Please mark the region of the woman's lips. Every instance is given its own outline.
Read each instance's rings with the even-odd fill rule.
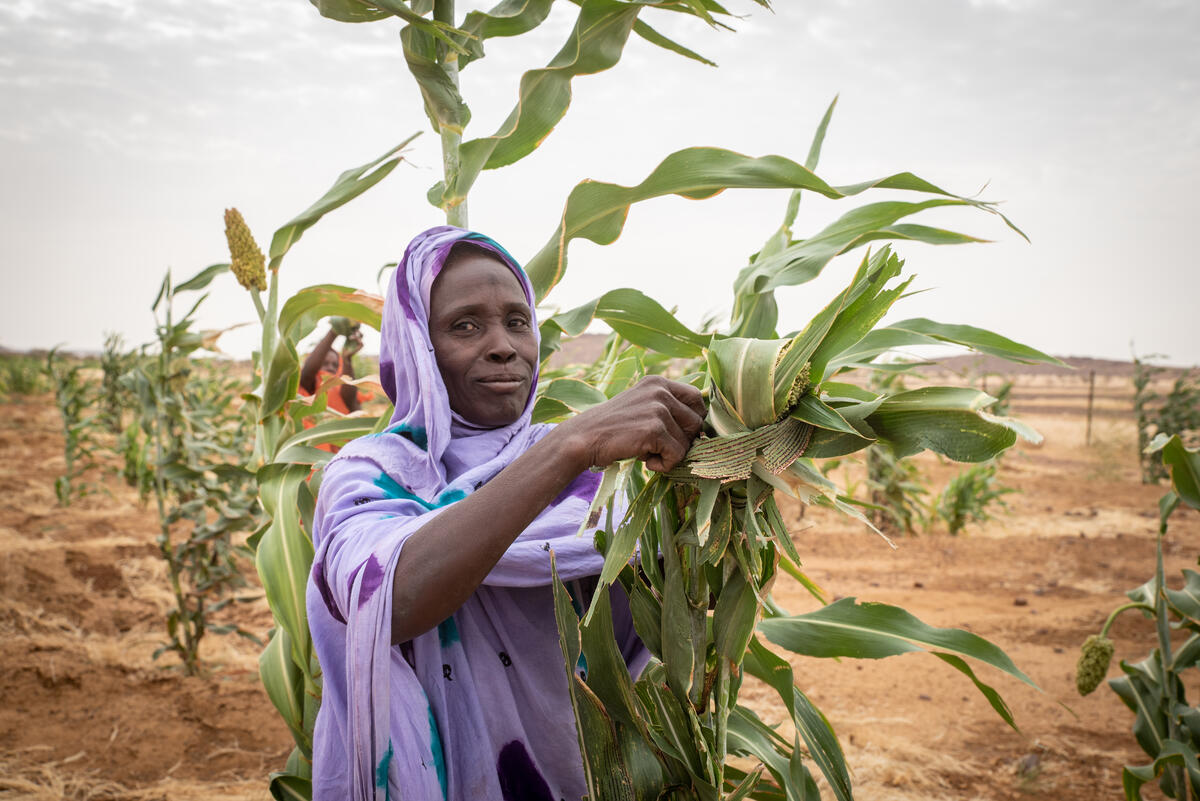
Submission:
[[[506,393],[514,391],[524,386],[528,382],[525,377],[518,375],[506,375],[490,376],[478,379],[478,383],[488,388],[489,390],[500,393]]]

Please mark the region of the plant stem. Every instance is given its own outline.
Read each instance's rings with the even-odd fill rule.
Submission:
[[[1165,577],[1163,553],[1163,542],[1167,528],[1166,518],[1162,518],[1156,544],[1156,591],[1155,604],[1156,626],[1159,643],[1159,656],[1161,663],[1160,705],[1166,718],[1168,730],[1168,738],[1180,742],[1178,723],[1172,709],[1173,695],[1176,682],[1174,672],[1171,668],[1172,656],[1170,637],[1170,621],[1165,592]],[[1184,781],[1186,771],[1183,767],[1172,765],[1166,769],[1171,775],[1176,799],[1189,798],[1188,788]]]
[[[1107,636],[1109,630],[1117,618],[1120,614],[1131,609],[1141,609],[1152,613],[1156,612],[1155,607],[1139,602],[1131,602],[1114,609],[1110,614],[1101,631],[1099,636],[1103,638]]]
[[[461,131],[453,130],[442,124],[440,132],[443,162],[444,182],[447,192],[453,187],[457,180],[460,165],[459,154],[462,138]],[[437,49],[437,61],[455,88],[459,88],[458,54],[439,41]],[[444,208],[447,223],[464,228],[468,227],[467,201],[465,197],[459,202]],[[433,14],[434,20],[454,26],[454,0],[435,0]]]

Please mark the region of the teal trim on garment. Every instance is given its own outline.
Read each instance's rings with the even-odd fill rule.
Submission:
[[[388,770],[389,764],[394,754],[392,743],[389,738],[387,750],[376,768],[375,775],[375,784],[377,788],[385,789],[385,799],[389,797],[390,790],[388,784]]]
[[[511,264],[525,276],[525,272],[519,261],[514,258],[504,247],[488,236],[476,232],[472,232],[463,237],[464,240],[471,241],[480,241],[485,242],[497,250],[506,257]]]
[[[430,731],[430,739],[432,756],[442,794],[443,800],[448,799],[446,769],[443,748],[437,725],[431,707],[428,707],[428,719]]]
[[[449,505],[466,497],[466,493],[460,489],[453,489],[443,492],[434,503],[426,501],[403,487],[389,475],[383,472],[372,482],[384,492],[386,498],[395,499],[411,500],[419,504],[427,510],[432,510]]]
[[[400,423],[388,429],[384,433],[400,435],[407,433],[411,439],[417,446],[423,450],[428,450],[427,434],[424,428],[411,426],[405,423]]]
[[[456,622],[452,615],[438,625],[438,631],[440,647],[445,648],[452,644],[460,641],[460,637]]]

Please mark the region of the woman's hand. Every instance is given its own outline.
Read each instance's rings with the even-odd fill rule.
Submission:
[[[706,411],[700,392],[692,386],[657,376],[647,376],[634,386],[606,402],[585,411],[559,425],[553,433],[558,437],[568,437],[587,466],[604,467],[623,458],[640,458],[652,470],[663,472],[671,470],[682,461],[692,441],[701,430]]]
[[[363,347],[363,337],[360,330],[355,329],[352,333],[346,336],[343,344],[342,353],[343,360],[347,360],[360,351]]]

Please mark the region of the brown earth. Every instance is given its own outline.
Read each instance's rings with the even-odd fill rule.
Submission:
[[[1008,728],[965,677],[924,653],[878,661],[791,659],[800,685],[829,718],[843,742],[859,799],[1057,799],[1076,801],[1121,797],[1121,765],[1146,762],[1130,732],[1133,717],[1106,687],[1081,700],[1072,686],[1079,643],[1100,628],[1108,612],[1153,573],[1157,501],[1163,489],[1138,483],[1127,374],[1097,375],[1091,446],[1085,444],[1086,377],[1077,373],[1015,376],[1014,410],[1046,436],[1042,446],[1021,445],[1002,462],[1001,481],[1021,491],[1008,497],[1010,513],[955,538],[938,529],[898,541],[896,551],[856,523],[821,510],[786,506],[808,573],[831,594],[900,605],[930,624],[966,628],[1001,645],[1041,689],[1037,691],[987,667],[977,672],[1008,700],[1021,732]],[[211,636],[205,640],[206,676],[187,678],[174,669],[175,657],[150,658],[164,637],[163,618],[172,601],[155,543],[156,519],[114,476],[100,480],[101,491],[62,509],[54,502],[53,481],[63,462],[57,416],[47,397],[0,405],[3,497],[0,514],[0,798],[143,799],[266,798],[264,775],[284,763],[291,741],[257,681],[257,646],[240,638]],[[1177,584],[1180,568],[1193,567],[1200,544],[1200,514],[1180,511],[1171,525],[1166,568]],[[1122,616],[1113,630],[1117,659],[1141,660],[1153,645],[1151,626],[1135,613]],[[788,727],[769,690],[748,680],[742,696],[769,722]],[[263,638],[271,624],[268,610],[260,601],[236,607],[236,622]],[[816,605],[796,584],[774,588],[781,605],[794,612]],[[924,456],[919,462],[937,490],[959,467]],[[839,468],[833,477],[840,482],[859,478]]]

